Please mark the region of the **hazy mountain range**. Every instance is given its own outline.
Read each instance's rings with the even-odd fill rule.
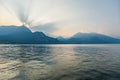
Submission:
[[[57,39],[50,37],[46,36],[44,33],[40,32],[31,32],[31,30],[24,26],[17,27],[15,26],[0,26],[0,42],[1,44],[5,43],[14,44],[53,44],[60,43]]]
[[[120,43],[120,39],[118,39],[108,36],[102,34],[92,33],[80,33],[80,32],[76,34],[71,37],[67,38],[59,37],[56,38],[50,37],[46,35],[42,32],[32,32],[31,30],[24,26],[18,26],[20,27],[12,26],[0,26],[0,44],[98,44],[113,43]]]
[[[106,35],[95,33],[81,33],[79,32],[77,33],[71,37],[70,38],[66,38],[58,37],[58,41],[59,40],[65,43],[72,44],[99,44],[112,43],[120,43],[120,39],[117,39]]]

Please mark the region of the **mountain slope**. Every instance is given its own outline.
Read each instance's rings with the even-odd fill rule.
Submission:
[[[59,38],[53,38],[46,35],[42,32],[31,32],[31,30],[24,26],[0,26],[0,44],[7,44],[5,43],[10,44],[61,44],[59,43],[68,44],[101,44],[105,43],[103,44],[108,43],[120,43],[120,39],[112,38],[112,37],[101,34],[93,33],[78,33],[69,38],[57,37]]]
[[[0,26],[0,43],[2,44],[6,43],[13,44],[13,43],[20,44],[53,44],[51,43],[55,44],[53,43],[58,43],[60,42],[56,39],[46,36],[44,33],[40,32],[36,32],[32,33],[31,30],[30,31],[27,27],[23,26],[17,26],[19,27],[13,26]]]
[[[41,44],[56,44],[60,42],[56,39],[51,37],[46,36],[43,32],[35,32],[33,33],[34,43]]]
[[[98,44],[111,43],[120,43],[120,40],[115,38],[110,37],[102,34],[92,33],[77,33],[71,37],[67,39],[64,39],[64,41],[62,40],[64,43],[75,44]]]

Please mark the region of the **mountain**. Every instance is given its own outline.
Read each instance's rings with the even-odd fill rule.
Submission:
[[[60,43],[60,41],[54,38],[47,36],[42,32],[35,32],[33,33],[34,43],[39,44],[55,44]]]
[[[56,38],[60,41],[63,41],[67,38],[63,38],[64,37],[60,36]]]
[[[0,43],[3,44],[7,43],[10,44],[53,44],[58,43],[60,42],[56,39],[51,37],[46,36],[44,33],[40,32],[34,32],[34,34],[31,30],[24,26],[0,26]]]
[[[24,26],[0,26],[0,44],[98,44],[113,43],[120,43],[120,39],[118,39],[108,36],[102,34],[92,33],[77,33],[71,37],[69,38],[64,38],[61,36],[60,36],[57,38],[53,38],[46,35],[42,32],[32,32],[31,30]]]
[[[108,36],[102,34],[92,33],[79,33],[81,32],[77,33],[76,34],[69,38],[64,39],[64,41],[62,38],[63,43],[74,44],[99,44],[112,43],[120,43],[120,39],[118,39]],[[60,40],[60,39],[59,38],[59,40]]]

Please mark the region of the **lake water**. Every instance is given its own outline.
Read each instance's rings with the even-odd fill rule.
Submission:
[[[0,80],[120,80],[120,46],[119,44],[115,44],[109,45],[110,44],[104,45],[106,44],[90,45],[45,45],[36,45],[32,44],[28,45],[7,45],[1,44],[0,47]]]

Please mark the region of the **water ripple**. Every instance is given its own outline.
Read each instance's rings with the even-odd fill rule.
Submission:
[[[17,45],[0,45],[0,80],[120,80],[120,76],[119,78],[120,72],[120,52],[119,54],[120,45],[33,45],[35,44],[31,45],[19,45],[15,44]]]

